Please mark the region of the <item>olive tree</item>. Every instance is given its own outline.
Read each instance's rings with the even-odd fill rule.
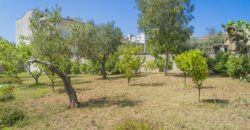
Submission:
[[[74,27],[73,25],[71,40],[74,45],[77,46],[76,53],[77,55],[82,56],[94,63],[100,66],[100,71],[102,75],[103,79],[106,79],[107,72],[106,71],[106,64],[111,55],[115,53],[122,42],[122,33],[120,28],[115,26],[114,22],[110,22],[106,24],[96,25],[95,25],[93,21],[91,21],[84,24],[80,22],[76,23]]]
[[[64,86],[64,88],[68,96],[70,104],[69,107],[79,107],[80,103],[78,101],[76,93],[73,87],[72,86],[70,78],[66,73],[65,69],[61,69],[61,65],[67,64],[67,63],[73,56],[71,48],[72,46],[69,41],[67,43],[68,35],[64,33],[66,28],[62,28],[64,27],[60,25],[61,20],[61,12],[60,8],[57,7],[57,8],[44,12],[37,10],[34,11],[34,15],[33,16],[30,20],[31,24],[30,27],[32,31],[32,35],[30,38],[30,40],[32,48],[32,58],[29,62],[34,63],[40,64],[45,66],[52,72],[56,74],[62,79]]]
[[[181,46],[186,43],[192,33],[192,27],[188,24],[193,18],[192,14],[194,7],[190,2],[190,0],[137,0],[137,7],[139,11],[139,22],[138,20],[139,27],[148,37],[148,46],[151,51],[158,55],[165,54],[165,61],[164,72],[166,76],[167,74],[169,62],[169,57],[170,53],[175,54]]]

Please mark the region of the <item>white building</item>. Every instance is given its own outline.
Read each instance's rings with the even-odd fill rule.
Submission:
[[[28,37],[32,35],[32,34],[31,30],[29,26],[30,26],[30,18],[31,18],[33,14],[33,10],[31,10],[26,13],[25,14],[25,15],[16,21],[16,44],[17,46],[20,42],[20,38],[21,36]],[[25,43],[29,43],[29,41],[28,40],[24,40]]]
[[[32,31],[30,27],[30,20],[33,16],[34,14],[34,10],[29,10],[20,18],[16,21],[16,46],[17,46],[21,43],[19,42],[23,42],[28,45],[30,42],[29,37],[33,36],[32,35]],[[63,32],[63,33],[67,33],[67,31],[70,26],[75,20],[72,18],[68,17],[66,18],[61,18],[60,22],[58,26]],[[32,64],[30,70],[33,71],[40,71],[40,69],[39,69],[33,65]],[[25,39],[21,39],[21,37],[25,37]],[[41,18],[41,20],[46,20],[43,18]],[[46,13],[46,10],[45,11]]]
[[[132,43],[134,43],[145,44],[146,42],[146,38],[144,33],[140,33],[139,35],[135,36],[131,34],[128,35],[124,37],[124,39]]]
[[[131,34],[130,34],[126,36],[124,36],[124,40],[132,44],[143,45],[144,49],[143,52],[146,53],[146,39],[147,41],[145,34],[144,33],[140,33],[140,34],[136,36]]]
[[[34,14],[34,10],[29,10],[31,11],[26,12],[23,17],[19,18],[16,22],[16,45],[20,44],[21,40],[20,38],[23,36],[23,37],[27,38],[31,36],[32,36],[32,32],[30,28],[30,20]],[[66,33],[68,31],[63,31],[68,29],[72,23],[76,22],[77,21],[73,19],[75,18],[66,17],[68,18],[61,18],[59,25],[60,29],[64,32]],[[31,42],[27,39],[21,39],[27,44],[28,44]],[[42,18],[41,18],[42,20],[44,19]],[[46,13],[46,10],[45,11]]]

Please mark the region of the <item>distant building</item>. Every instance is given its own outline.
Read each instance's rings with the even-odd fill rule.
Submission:
[[[22,17],[16,21],[16,46],[17,46],[21,43],[19,42],[24,42],[26,44],[30,44],[29,36],[30,38],[32,35],[32,31],[30,27],[30,20],[34,15],[34,10],[29,10],[31,11],[26,12],[23,17]],[[61,18],[60,23],[56,26],[62,31],[63,35],[67,35],[68,33],[68,29],[72,23],[76,22],[77,21],[73,19],[75,18],[66,17],[68,18]],[[30,67],[31,72],[32,71],[38,71],[40,70],[36,67],[32,65]],[[43,17],[41,17],[40,21],[45,20],[47,20]],[[25,39],[20,39],[21,37],[25,37]],[[1,70],[1,65],[0,68],[0,73],[2,69]],[[47,11],[46,9],[45,12]]]
[[[142,45],[144,49],[143,52],[144,53],[146,53],[147,52],[146,47],[146,43],[147,39],[144,33],[140,33],[140,34],[136,36],[131,34],[130,34],[126,36],[124,36],[124,40],[127,42],[131,43],[132,44]]]
[[[21,36],[28,37],[32,36],[32,32],[30,28],[30,20],[34,14],[34,10],[29,10],[31,11],[26,12],[23,17],[22,17],[16,21],[16,45],[17,45],[21,42],[20,38]],[[61,20],[59,24],[60,29],[62,29],[65,34],[68,32],[66,31],[69,26],[74,22],[75,22],[77,21],[73,18],[68,17],[66,18],[61,18]],[[28,39],[24,39],[23,42],[26,42],[24,43],[28,44],[31,42]],[[42,17],[41,20],[44,20]],[[47,11],[46,9],[45,12]]]
[[[28,37],[32,35],[32,34],[31,30],[29,26],[30,26],[30,18],[31,18],[33,14],[33,10],[28,11],[23,17],[22,17],[16,21],[16,44],[17,46],[20,42],[20,37],[23,36]],[[26,40],[23,42],[30,43],[28,42],[30,41]]]

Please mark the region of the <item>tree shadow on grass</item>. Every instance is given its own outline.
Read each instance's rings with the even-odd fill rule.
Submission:
[[[77,80],[73,80],[71,81],[72,85],[79,84],[83,84],[92,83],[92,81],[87,81]],[[55,81],[54,84],[56,86],[63,86],[63,82],[61,81]]]
[[[132,78],[137,78],[146,77],[150,74],[140,73],[138,74],[137,74]]]
[[[227,100],[219,99],[215,98],[213,99],[206,99],[202,100],[203,103],[216,104],[221,105],[225,105],[229,104],[229,101]]]
[[[139,86],[143,87],[147,86],[156,87],[162,86],[165,84],[163,83],[135,83],[137,84],[132,84],[129,86]]]
[[[83,84],[92,83],[92,81],[84,81],[75,80],[71,81],[72,83],[73,84]]]
[[[215,89],[217,87],[209,86],[205,86],[201,87],[201,89]]]
[[[118,80],[124,78],[126,78],[125,75],[108,75],[106,79],[101,78],[103,77],[95,78],[98,80]],[[133,77],[134,79],[148,76],[148,74],[137,74]]]
[[[81,74],[70,74],[69,76],[70,78],[83,77],[83,75]]]
[[[107,75],[107,77],[108,78],[104,79],[101,77],[95,78],[98,80],[118,80],[123,78],[127,78],[123,75]]]
[[[93,89],[89,88],[75,88],[77,94],[78,93],[79,93],[83,91],[88,91]],[[59,94],[66,93],[66,92],[64,88],[58,88],[60,89],[56,89],[56,92]]]
[[[20,89],[25,90],[34,90],[40,88],[46,88],[49,86],[45,83],[41,83],[37,84],[33,83],[34,84],[23,84],[19,86]]]
[[[114,97],[100,97],[102,98],[92,99],[86,102],[82,102],[81,105],[81,107],[89,108],[106,107],[114,106],[125,107],[132,107],[137,105],[141,103],[143,101],[139,100],[131,100],[127,98],[118,98],[118,99]]]
[[[33,83],[35,84],[30,84],[26,87],[31,88],[39,88],[37,87],[41,88],[45,87],[49,84],[43,83],[37,83],[39,84]]]

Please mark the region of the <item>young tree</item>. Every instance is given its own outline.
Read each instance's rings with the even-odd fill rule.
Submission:
[[[21,46],[16,47],[12,44],[5,40],[0,40],[0,51],[1,49],[0,56],[0,64],[4,69],[4,73],[10,76],[16,77],[18,73],[24,70],[25,63],[28,59],[30,55],[29,47],[24,45],[19,45]]]
[[[178,57],[175,58],[175,62],[177,66],[180,70],[184,72],[184,84],[186,87],[186,81],[187,73],[189,68],[188,67],[188,57],[187,52],[183,52],[185,53],[182,53],[176,56]]]
[[[122,72],[124,72],[126,77],[127,77],[128,81],[128,86],[129,84],[131,79],[135,74],[137,70],[139,70],[142,65],[144,61],[138,54],[142,51],[142,48],[134,46],[133,46],[127,45],[129,46],[124,46],[120,49],[118,53],[120,54],[120,60],[118,61],[118,65]]]
[[[76,54],[78,54],[81,56],[83,56],[88,59],[94,63],[99,65],[100,67],[100,71],[103,77],[103,79],[106,79],[106,74],[107,76],[106,69],[106,64],[110,56],[117,51],[118,46],[121,45],[122,35],[120,28],[116,27],[113,21],[109,23],[96,26],[93,22],[89,22],[86,24],[78,23],[74,26],[72,30],[72,34],[71,38],[73,43],[77,46]]]
[[[17,52],[16,56],[18,57],[17,60],[18,58],[18,63],[21,69],[20,70],[20,71],[24,69],[29,73],[34,80],[35,80],[36,84],[39,84],[39,78],[42,74],[42,72],[43,72],[41,68],[36,66],[32,66],[32,64],[27,61],[31,58],[31,53],[32,47],[29,45],[25,45],[24,41],[23,43],[22,41],[17,47],[16,45]],[[24,40],[25,37],[21,37],[21,41]]]
[[[35,81],[37,85],[38,83],[39,85],[39,81],[38,80],[40,76],[41,76],[43,71],[41,70],[43,69],[37,68],[35,69],[37,70],[32,70],[32,64],[28,62],[25,67],[28,72]]]
[[[60,8],[57,7],[51,11],[49,10],[45,12],[40,11],[35,9],[33,17],[30,20],[31,24],[30,26],[32,31],[32,35],[30,38],[31,43],[32,47],[32,56],[31,63],[35,63],[40,64],[45,66],[52,72],[56,74],[62,79],[64,86],[64,88],[68,96],[70,104],[69,107],[78,107],[81,105],[78,101],[76,93],[73,87],[72,86],[70,78],[66,73],[64,69],[63,68],[62,70],[60,65],[68,64],[67,63],[73,56],[71,48],[73,46],[68,42],[66,42],[68,38],[68,35],[62,32],[65,32],[65,28],[62,27],[64,26],[60,26],[61,18],[61,12]]]
[[[165,61],[165,65],[164,69],[165,75],[167,75],[169,58],[169,54],[171,53],[173,54],[177,52],[178,48],[184,44],[189,38],[192,32],[192,27],[189,26],[189,22],[193,19],[192,13],[195,7],[190,3],[190,0],[137,0],[137,7],[140,12],[139,17],[139,21],[138,21],[140,29],[145,32],[148,37],[148,43],[151,50],[157,54],[166,54]]]
[[[199,50],[193,50],[186,52],[185,57],[186,57],[186,61],[182,63],[184,63],[186,64],[185,66],[181,66],[181,68],[187,68],[183,70],[186,70],[188,74],[189,75],[191,76],[193,81],[197,86],[199,94],[198,95],[198,100],[200,103],[200,92],[202,85],[203,80],[205,80],[208,74],[208,67],[207,63],[206,58],[203,57],[203,53]]]
[[[16,59],[17,59],[16,53],[17,55],[17,50],[14,45],[12,45],[8,42],[4,40],[0,40],[0,65],[3,66],[4,70],[4,74],[6,74],[10,76],[14,76],[15,78],[16,74],[17,76],[18,70],[17,66],[14,65],[17,65]]]

